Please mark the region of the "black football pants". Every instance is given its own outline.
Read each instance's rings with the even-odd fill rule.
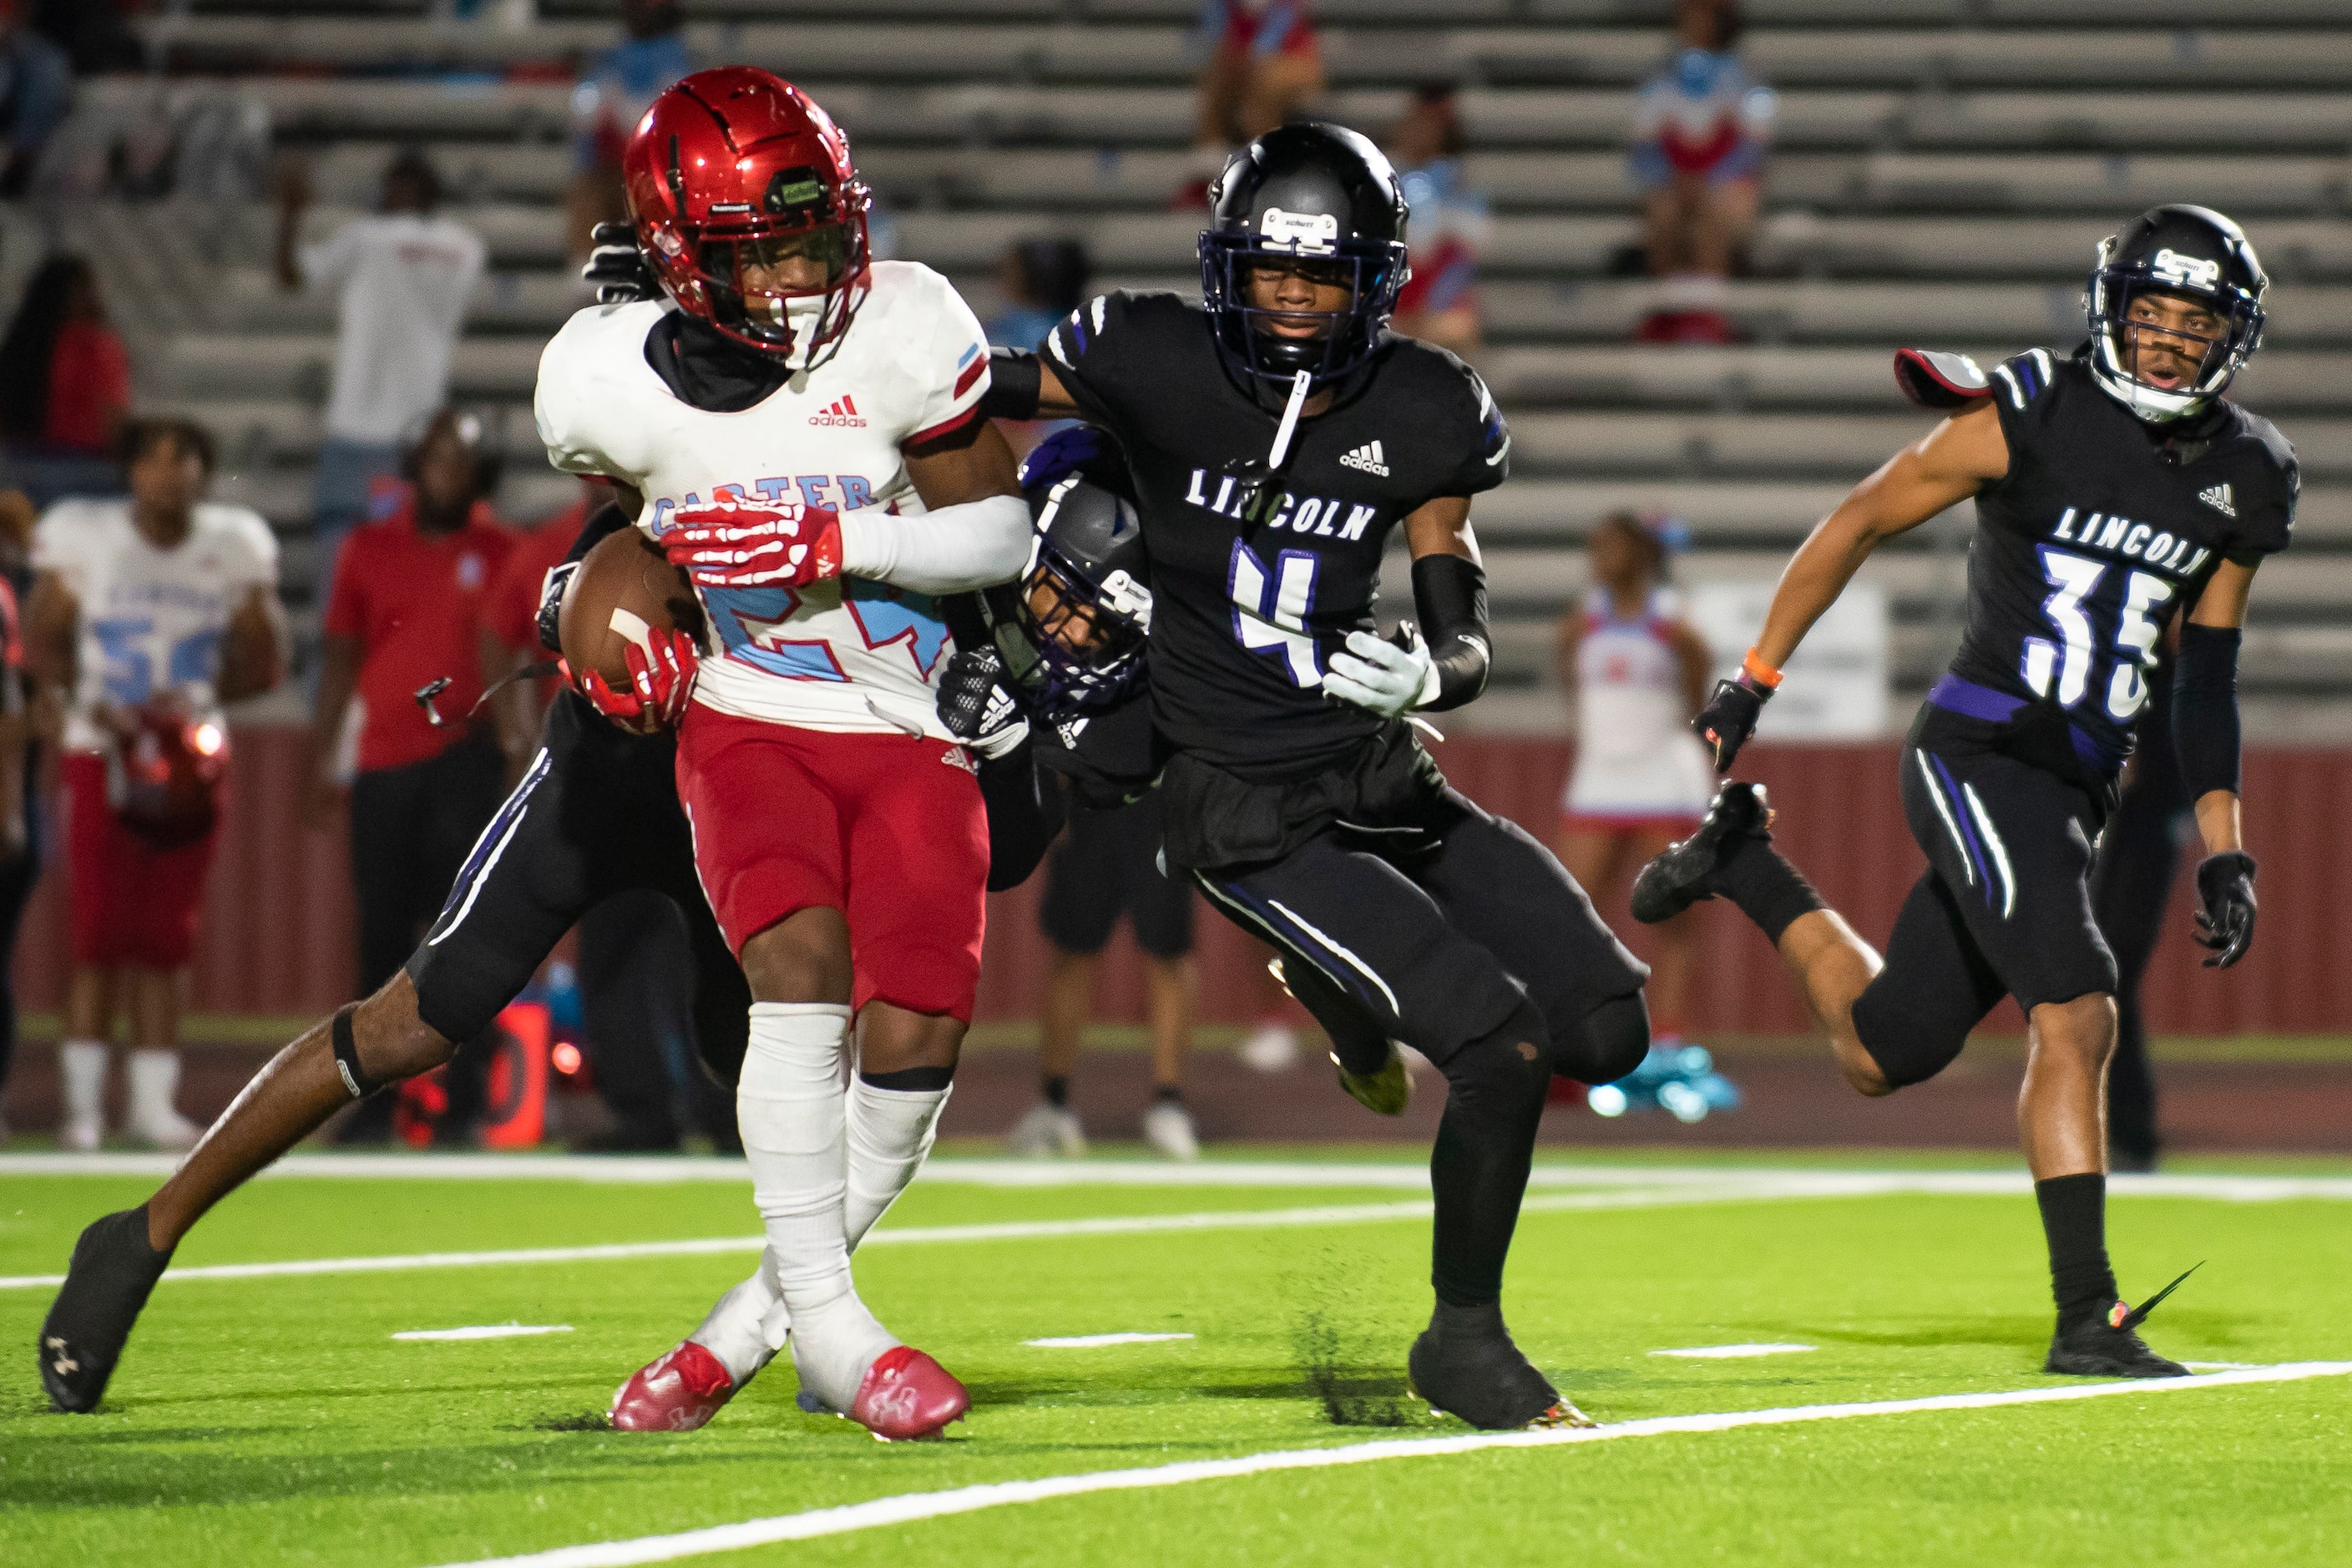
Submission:
[[[2131,779],[2100,841],[2091,883],[2094,915],[2114,954],[2119,973],[2117,1040],[2108,1070],[2108,1141],[2116,1162],[2129,1169],[2152,1165],[2158,1152],[2157,1090],[2147,1052],[2146,1022],[2139,997],[2140,982],[2161,932],[2187,834],[2193,834],[2192,805],[2169,735],[2170,665],[2168,660],[2152,678]]]
[[[609,899],[640,890],[664,895],[684,920],[696,1053],[719,1084],[733,1085],[747,1041],[750,992],[696,879],[690,834],[676,789],[674,742],[626,734],[595,716],[585,701],[567,690],[551,705],[532,763],[467,856],[437,921],[406,962],[424,1022],[448,1039],[462,1041],[478,1036],[524,987],[566,931]],[[599,922],[583,935],[583,966],[611,969],[631,933]],[[604,976],[592,973],[584,983],[593,999]],[[646,904],[631,900],[642,921]]]
[[[1277,862],[1194,874],[1218,910],[1283,952],[1286,979],[1360,1070],[1376,1064],[1390,1037],[1416,1047],[1447,1077],[1449,1098],[1431,1161],[1436,1208],[1432,1279],[1441,1300],[1461,1306],[1496,1300],[1552,1073],[1603,1083],[1633,1070],[1648,1048],[1647,1019],[1637,996],[1646,972],[1599,920],[1589,899],[1551,854],[1521,830],[1448,790],[1426,820],[1410,826],[1328,829]]]
[[[350,800],[350,844],[358,930],[359,995],[371,995],[396,972],[436,911],[474,839],[498,806],[506,764],[496,742],[478,733],[460,739],[431,758],[404,766],[362,771],[353,781]],[[448,1068],[446,1124],[454,1135],[470,1127],[482,1107],[487,1060],[480,1050],[466,1050]],[[390,1136],[392,1103],[389,1096],[360,1108],[337,1135],[347,1142],[373,1142]],[[476,1037],[470,1033],[452,1037],[463,1045]]]

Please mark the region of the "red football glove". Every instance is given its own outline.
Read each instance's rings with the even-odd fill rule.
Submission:
[[[839,514],[831,509],[791,503],[766,505],[722,501],[709,506],[678,510],[659,541],[669,561],[688,573],[698,587],[734,588],[801,585],[840,574],[842,548]]]
[[[651,655],[631,643],[623,653],[631,679],[628,688],[617,690],[593,668],[581,673],[575,686],[603,716],[635,732],[651,734],[676,725],[688,704],[698,668],[698,655],[691,637],[675,629],[651,629],[648,633]]]

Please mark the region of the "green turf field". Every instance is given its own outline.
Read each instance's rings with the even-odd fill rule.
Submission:
[[[754,1258],[742,1249],[237,1278],[166,1277],[99,1415],[44,1414],[31,1352],[50,1290],[13,1279],[56,1271],[86,1220],[145,1195],[146,1178],[0,1173],[0,1563],[100,1564],[449,1563],[677,1532],[994,1483],[1157,1469],[1119,1489],[1026,1500],[989,1490],[950,1517],[925,1500],[770,1528],[747,1550],[717,1536],[563,1562],[1085,1563],[2334,1563],[2352,1551],[2352,1376],[2336,1375],[1695,1430],[1673,1417],[2078,1386],[2041,1376],[2047,1300],[2032,1201],[1981,1168],[1892,1173],[1642,1163],[1545,1173],[1519,1232],[1507,1305],[1520,1342],[1591,1415],[1630,1434],[1189,1479],[1171,1465],[1467,1436],[1405,1397],[1402,1354],[1426,1310],[1426,1233],[1413,1167],[1389,1162],[1214,1172],[1042,1186],[983,1182],[976,1162],[949,1162],[906,1197],[857,1265],[865,1292],[887,1321],[970,1384],[976,1408],[946,1442],[882,1447],[847,1422],[800,1414],[782,1363],[699,1434],[651,1436],[597,1430],[592,1418],[626,1373],[675,1341]],[[174,1268],[750,1237],[756,1228],[741,1183],[286,1176],[256,1184],[199,1227]],[[2352,1184],[2340,1175],[2282,1192],[2118,1196],[2111,1237],[2128,1294],[2208,1260],[2148,1327],[2157,1348],[2192,1362],[2352,1363]],[[569,1331],[455,1342],[394,1341],[395,1332],[512,1323]],[[1815,1348],[1732,1359],[1662,1358],[1655,1351],[1764,1343]],[[1030,1347],[1026,1340],[1117,1333],[1191,1337],[1084,1348]]]

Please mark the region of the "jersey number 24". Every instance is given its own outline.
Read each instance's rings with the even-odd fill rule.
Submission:
[[[2054,698],[2061,707],[2073,708],[2085,700],[2102,637],[2092,619],[2096,606],[2088,604],[2111,569],[2104,563],[2045,547],[2039,552],[2045,578],[2054,591],[2043,605],[2044,614],[2060,635],[2057,641],[2032,636],[2022,643],[2021,677],[2038,697]],[[2125,584],[2110,640],[2116,655],[2104,697],[2105,712],[2117,722],[2129,722],[2146,703],[2148,693],[2146,672],[2156,664],[2160,610],[2174,597],[2175,585],[2162,577],[2134,570]]]

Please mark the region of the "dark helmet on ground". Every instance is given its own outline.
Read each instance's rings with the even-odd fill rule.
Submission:
[[[1008,670],[1052,707],[1097,707],[1117,700],[1140,677],[1152,603],[1139,521],[1126,477],[1124,457],[1110,437],[1098,428],[1080,425],[1056,433],[1024,460],[1020,478],[1034,521],[1030,565],[1018,583],[991,592],[987,601]]]
[[[1255,139],[1230,160],[1210,192],[1213,218],[1199,239],[1204,304],[1225,364],[1255,395],[1283,399],[1302,369],[1317,385],[1343,377],[1368,361],[1409,274],[1404,239],[1407,208],[1397,176],[1384,154],[1367,138],[1343,127],[1304,122],[1277,128]],[[1272,331],[1271,312],[1250,307],[1244,285],[1251,269],[1266,267],[1302,268],[1314,281],[1339,283],[1349,289],[1349,302],[1313,337],[1282,337]]]
[[[2085,297],[2093,369],[2101,386],[2146,422],[2165,423],[2199,414],[2219,396],[2261,342],[2264,320],[2262,300],[2269,281],[2252,246],[2235,222],[2210,208],[2168,204],[2143,213],[2102,243]],[[2214,336],[2163,329],[2164,336],[2205,345],[2193,379],[2174,388],[2153,384],[2138,374],[2137,337],[2151,328],[2130,320],[2134,301],[2148,295],[2170,296],[2196,303],[2212,313],[2221,325]]]

